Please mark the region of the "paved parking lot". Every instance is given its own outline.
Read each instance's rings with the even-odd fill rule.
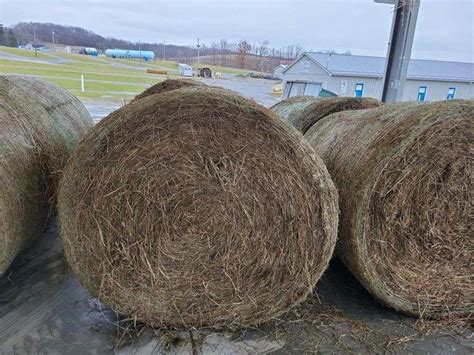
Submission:
[[[271,94],[272,90],[272,86],[277,81],[270,80],[246,78],[232,77],[233,78],[213,79],[201,79],[201,81],[208,85],[220,87],[234,91],[247,98],[252,99],[266,107],[270,107],[279,101],[280,97]],[[121,107],[125,102],[110,101],[89,99],[81,99],[96,123],[113,111]]]
[[[422,324],[415,319],[403,316],[378,304],[338,261],[334,260],[316,288],[314,295],[287,315],[259,327],[234,332],[203,330],[172,331],[143,328],[124,321],[85,290],[71,272],[65,260],[55,221],[44,234],[32,245],[19,255],[0,282],[0,354],[194,354],[253,354],[270,353],[274,354],[327,353],[450,353],[473,354],[472,329],[444,323],[438,326],[435,322],[426,321]]]

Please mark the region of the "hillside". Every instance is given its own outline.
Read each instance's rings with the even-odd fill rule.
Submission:
[[[108,48],[137,49],[152,51],[155,53],[155,57],[163,59],[166,52],[166,58],[190,64],[197,64],[197,48],[190,46],[180,46],[171,44],[155,43],[139,43],[126,40],[102,36],[91,31],[78,27],[46,23],[21,22],[10,29],[5,29],[4,42],[0,41],[0,45],[5,45],[13,47],[22,44],[33,43],[37,45],[52,43],[77,47],[94,47],[103,52]],[[236,68],[254,71],[271,72],[273,68],[282,63],[286,63],[297,57],[302,50],[301,46],[293,44],[278,50],[268,47],[268,42],[257,44],[252,44],[245,40],[241,40],[236,43],[230,43],[223,39],[218,42],[214,42],[209,46],[203,43],[200,49],[200,62],[211,65]]]
[[[103,51],[108,48],[134,49],[138,49],[139,44],[134,42],[109,37],[107,38],[88,30],[78,27],[61,25],[49,23],[29,23],[23,22],[14,26],[12,30],[20,44],[32,43],[36,34],[36,42],[41,43],[47,42],[51,43],[53,39],[53,31],[55,42],[65,45],[85,47],[94,47]],[[193,56],[197,55],[197,51],[188,47],[166,44],[166,57],[179,57],[189,53],[190,50]],[[161,57],[164,52],[164,45],[156,43],[141,43],[140,45],[142,50],[147,50],[154,51],[157,57]]]

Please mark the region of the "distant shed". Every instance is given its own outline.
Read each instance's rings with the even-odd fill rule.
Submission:
[[[96,56],[96,58],[99,54],[98,50],[96,48],[90,47],[84,47],[86,48],[82,48],[79,52],[79,54],[94,56]],[[69,49],[70,51],[70,46]]]
[[[181,76],[186,76],[190,77],[193,76],[193,71],[192,67],[188,65],[183,63],[179,63],[178,65],[179,73]]]

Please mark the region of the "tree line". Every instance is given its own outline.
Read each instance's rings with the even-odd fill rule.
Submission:
[[[134,42],[108,37],[104,37],[93,32],[79,27],[58,25],[50,23],[21,22],[8,30],[8,40],[3,40],[3,45],[15,46],[30,43],[36,44],[47,43],[58,43],[65,45],[84,47],[93,47],[103,51],[108,48],[116,48],[134,50],[139,49],[153,51],[157,58],[165,58],[192,64],[197,62],[198,50],[195,46],[182,46],[160,43]],[[291,44],[277,49],[270,47],[267,40],[255,43],[243,40],[233,43],[221,38],[219,42],[213,42],[209,45],[202,44],[199,51],[201,63],[259,71],[270,72],[276,65],[289,63],[301,54],[304,49],[298,44]]]
[[[18,40],[13,31],[11,28],[4,28],[2,24],[0,24],[0,46],[17,47],[18,45]]]

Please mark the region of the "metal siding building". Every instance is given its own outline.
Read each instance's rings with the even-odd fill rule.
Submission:
[[[383,76],[385,65],[385,58],[377,57],[305,52],[283,71],[284,89],[282,93],[283,98],[298,95],[310,95],[321,89],[327,89],[341,96],[354,96],[371,97],[381,99],[383,87]],[[406,84],[403,95],[403,101],[426,101],[445,100],[449,98],[474,98],[473,84],[474,80],[474,63],[467,63],[449,62],[425,60],[416,60],[412,59],[409,64]]]
[[[276,67],[275,67],[273,71],[273,75],[275,78],[282,79],[283,77],[283,72],[287,65],[286,65],[281,64]]]

